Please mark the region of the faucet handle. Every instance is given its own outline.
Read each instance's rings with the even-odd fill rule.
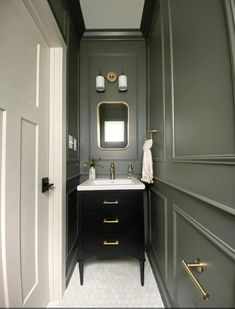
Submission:
[[[110,179],[115,179],[115,166],[113,161],[112,160],[110,167]]]

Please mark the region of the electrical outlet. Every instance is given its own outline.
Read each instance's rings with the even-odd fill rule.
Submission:
[[[73,144],[73,150],[76,151],[77,151],[77,141],[74,137]]]
[[[73,136],[69,135],[69,146],[68,144],[69,149],[73,149],[74,144],[74,140]]]

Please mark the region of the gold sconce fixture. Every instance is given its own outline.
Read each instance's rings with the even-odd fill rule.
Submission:
[[[126,76],[123,71],[119,76],[114,72],[111,71],[107,73],[105,78],[101,73],[98,73],[100,74],[96,76],[96,90],[99,92],[104,92],[105,90],[105,79],[109,82],[111,83],[115,83],[118,79],[118,83],[119,91],[123,91],[122,92],[127,90],[127,76]]]
[[[116,81],[117,79],[117,74],[114,72],[110,72],[108,73],[107,74],[106,79],[110,82],[112,83]]]

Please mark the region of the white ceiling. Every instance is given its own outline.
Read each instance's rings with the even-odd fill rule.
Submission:
[[[81,7],[85,24],[86,29],[140,29],[142,15],[144,3],[144,0],[80,0]]]

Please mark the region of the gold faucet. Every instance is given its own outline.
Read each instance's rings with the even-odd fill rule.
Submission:
[[[115,179],[115,167],[114,162],[111,162],[110,169],[110,179],[113,179],[111,180]]]

